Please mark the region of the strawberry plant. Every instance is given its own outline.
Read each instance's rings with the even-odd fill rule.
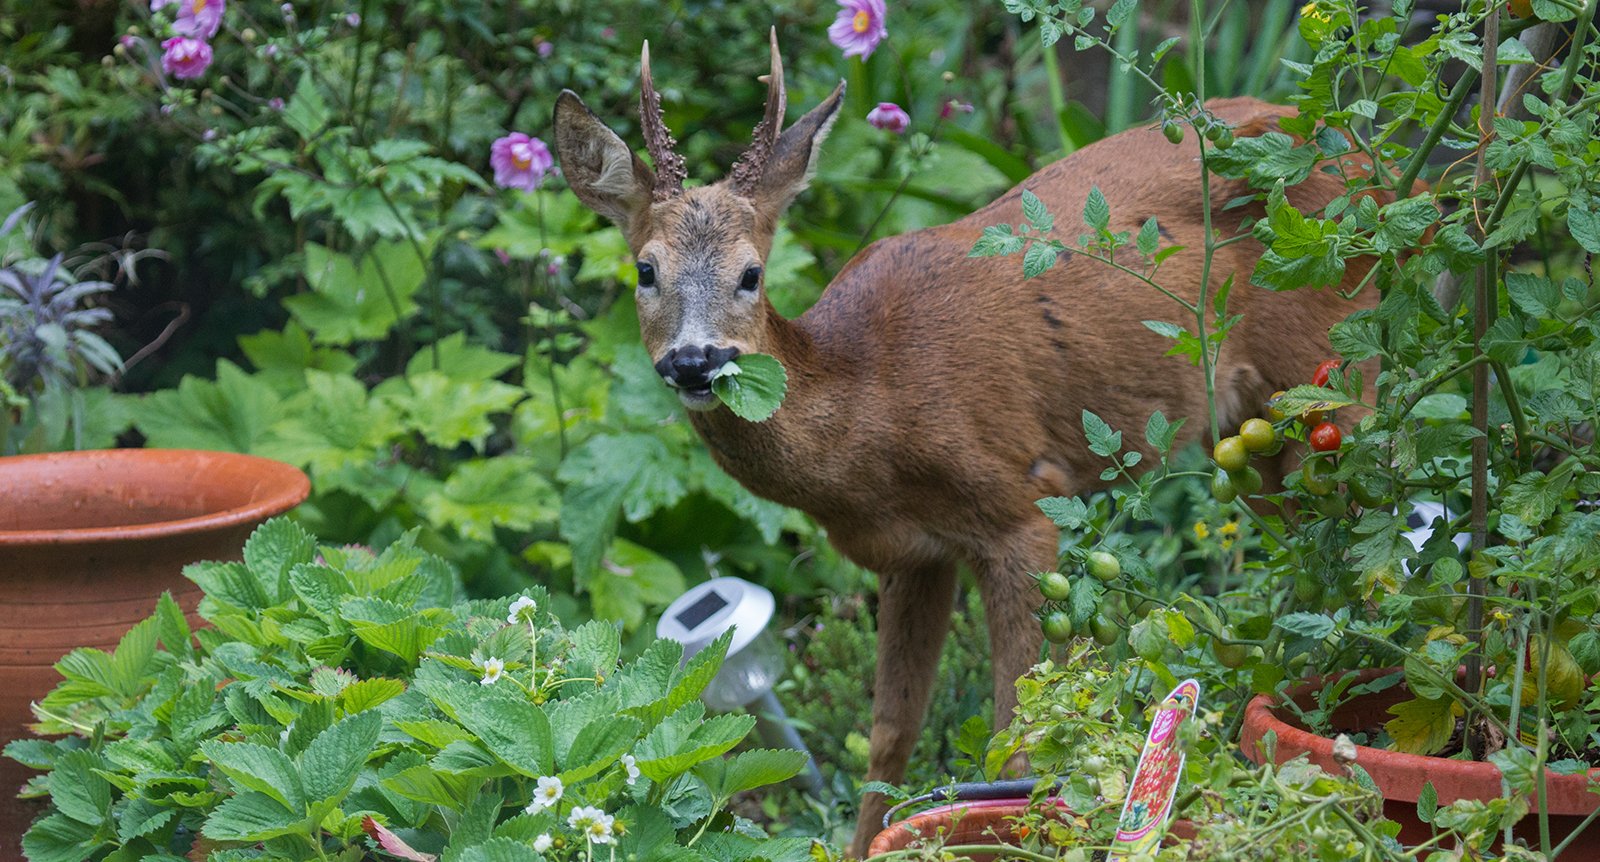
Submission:
[[[623,664],[618,626],[596,620],[568,629],[550,614],[543,589],[504,599],[463,601],[456,571],[405,536],[377,556],[358,547],[320,547],[294,523],[279,518],[258,528],[245,547],[244,562],[197,562],[184,573],[205,591],[199,609],[208,626],[193,630],[170,595],[110,653],[81,648],[60,659],[61,684],[35,707],[41,738],[13,741],[5,755],[45,772],[26,791],[50,804],[22,840],[33,862],[67,862],[86,858],[205,859],[283,858],[528,859],[572,860],[669,854],[679,859],[810,859],[811,840],[766,838],[727,808],[734,795],[785,780],[803,768],[800,751],[735,750],[755,724],[750,715],[707,716],[697,697],[719,668],[728,640],[721,640],[684,663],[678,643],[658,640]]]

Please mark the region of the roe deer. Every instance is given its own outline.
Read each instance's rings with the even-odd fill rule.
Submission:
[[[958,562],[972,567],[990,631],[997,726],[1008,721],[1015,703],[1014,682],[1040,655],[1039,595],[1030,573],[1053,569],[1059,533],[1034,503],[1044,496],[1081,494],[1101,487],[1102,460],[1087,451],[1080,414],[1090,408],[1118,428],[1141,428],[1152,410],[1193,418],[1183,439],[1196,439],[1204,429],[1205,390],[1198,370],[1162,355],[1169,345],[1140,321],[1179,317],[1177,305],[1146,286],[1093,260],[1071,259],[1025,281],[1020,259],[967,257],[985,225],[1019,222],[1023,187],[1061,208],[1076,208],[1097,184],[1112,207],[1112,230],[1133,229],[1157,215],[1166,243],[1188,246],[1162,265],[1162,283],[1193,301],[1198,292],[1203,242],[1197,145],[1172,145],[1154,128],[1131,130],[1071,154],[961,221],[875,242],[846,265],[813,308],[793,321],[779,315],[767,299],[762,268],[780,218],[815,172],[823,139],[838,116],[845,83],[786,130],[783,70],[773,34],[767,107],[750,147],[722,182],[684,189],[684,164],[663,122],[645,45],[641,73],[642,134],[655,166],[648,166],[570,90],[560,94],[553,119],[563,173],[581,202],[619,226],[639,266],[637,305],[643,340],[659,374],[689,408],[689,419],[721,467],[754,493],[810,514],[842,554],[879,575],[878,643],[868,779],[898,782],[917,739],[955,597]],[[1220,421],[1228,428],[1259,412],[1270,393],[1303,381],[1329,352],[1327,329],[1356,308],[1331,290],[1276,293],[1243,285],[1263,249],[1247,239],[1218,250],[1211,288],[1236,275],[1231,310],[1245,315],[1228,340],[1216,372]],[[776,414],[761,424],[745,421],[720,405],[709,386],[720,365],[749,351],[774,355],[789,372],[788,396]],[[1207,106],[1244,136],[1271,131],[1289,110],[1251,99],[1233,99]],[[1304,212],[1341,193],[1340,179],[1319,172],[1289,193]],[[880,795],[867,795],[851,851],[864,852],[886,808]],[[1212,196],[1219,204],[1249,192],[1240,183],[1217,180]],[[1363,274],[1352,267],[1342,288],[1351,289]],[[1229,215],[1261,215],[1258,204]]]

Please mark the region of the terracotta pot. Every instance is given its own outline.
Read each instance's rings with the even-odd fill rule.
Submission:
[[[0,458],[0,611],[6,622],[0,630],[0,744],[27,735],[31,703],[45,696],[60,679],[52,664],[72,648],[88,646],[111,650],[130,626],[150,615],[161,592],[170,590],[194,622],[200,589],[180,575],[184,565],[198,560],[239,560],[245,539],[258,524],[297,505],[310,493],[307,476],[292,466],[257,457],[206,451],[132,449],[60,453]],[[13,761],[0,759],[0,859],[20,858],[19,837],[38,810],[13,798],[31,773]]]
[[[1413,845],[1427,840],[1433,834],[1430,826],[1419,819],[1415,805],[1425,785],[1431,782],[1442,806],[1461,799],[1489,800],[1500,796],[1501,771],[1491,763],[1413,755],[1358,745],[1356,761],[1372,776],[1384,798],[1384,814],[1403,825],[1399,840]],[[1260,695],[1247,705],[1240,746],[1248,758],[1260,764],[1266,760],[1260,744],[1267,731],[1276,733],[1275,761],[1281,763],[1307,752],[1311,762],[1331,772],[1343,774],[1343,767],[1332,758],[1332,740],[1309,733],[1271,696]],[[1587,775],[1546,775],[1545,789],[1552,839],[1558,843],[1573,832],[1583,818],[1600,807],[1600,796],[1586,790],[1590,780],[1600,780],[1600,769],[1590,769]],[[1383,691],[1353,698],[1333,712],[1333,725],[1340,727],[1375,729],[1391,718],[1387,708],[1412,696],[1402,684]],[[1562,855],[1563,859],[1600,859],[1600,828],[1590,827]],[[1313,705],[1322,683],[1315,680],[1290,690],[1289,696],[1303,708]],[[1529,815],[1513,831],[1532,846],[1538,846],[1537,815]],[[1402,672],[1398,669],[1369,669],[1356,672],[1359,683]]]
[[[869,846],[868,857],[909,848],[919,839],[939,835],[945,845],[992,845],[1020,840],[1016,833],[1014,820],[1028,812],[1030,802],[1025,799],[998,799],[962,802],[926,810],[888,827],[877,835]],[[1187,820],[1177,820],[1172,825],[1170,831],[1173,836],[1186,839],[1193,837],[1193,825]],[[966,856],[974,862],[988,862],[996,857],[985,855]]]

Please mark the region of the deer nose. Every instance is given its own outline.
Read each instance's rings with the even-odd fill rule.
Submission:
[[[670,350],[655,366],[656,370],[670,385],[684,389],[703,389],[709,386],[713,375],[725,364],[739,355],[739,348],[689,345]]]

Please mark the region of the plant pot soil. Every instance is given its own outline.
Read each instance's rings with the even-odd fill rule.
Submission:
[[[1357,745],[1356,763],[1368,771],[1384,797],[1384,814],[1402,825],[1399,841],[1417,845],[1432,836],[1431,827],[1419,819],[1415,805],[1425,785],[1431,782],[1442,806],[1461,799],[1489,800],[1500,796],[1500,770],[1491,763],[1415,755]],[[1332,755],[1333,740],[1307,732],[1273,696],[1260,695],[1248,704],[1242,731],[1241,747],[1248,758],[1260,764],[1266,759],[1260,743],[1268,731],[1276,733],[1275,761],[1281,764],[1305,752],[1313,763],[1337,775],[1346,772]],[[1600,806],[1600,796],[1587,790],[1590,779],[1600,780],[1600,769],[1591,769],[1587,775],[1547,775],[1544,794],[1549,809],[1552,841],[1557,844],[1572,832],[1586,816]],[[1391,718],[1387,708],[1412,696],[1402,684],[1383,691],[1354,697],[1335,711],[1331,720],[1336,727],[1376,729]],[[1575,860],[1600,859],[1600,829],[1589,827],[1559,858]],[[1322,681],[1312,681],[1290,690],[1289,696],[1303,708],[1313,705]],[[1522,819],[1513,832],[1531,846],[1538,847],[1538,821],[1536,813]],[[1355,672],[1360,683],[1402,672],[1398,669],[1369,669]]]
[[[941,836],[944,845],[997,845],[1001,843],[1019,841],[1014,820],[1028,812],[1030,802],[1025,799],[998,799],[962,802],[926,810],[888,827],[878,834],[869,846],[868,857],[909,848],[920,839]],[[1172,835],[1185,839],[1193,837],[1193,827],[1189,821],[1179,820],[1173,823],[1170,830]],[[996,857],[986,855],[965,857],[975,862],[989,862]]]
[[[52,666],[64,653],[81,646],[112,650],[128,628],[151,614],[162,591],[170,591],[195,623],[200,590],[180,574],[186,564],[200,560],[238,560],[248,534],[264,520],[293,508],[309,494],[309,480],[297,468],[267,459],[228,453],[180,450],[129,449],[59,453],[0,458],[0,610],[6,621],[0,632],[0,745],[27,735],[31,703],[45,696],[60,679]],[[32,773],[13,761],[0,759],[0,859],[20,858],[20,836],[39,809],[14,797]]]

